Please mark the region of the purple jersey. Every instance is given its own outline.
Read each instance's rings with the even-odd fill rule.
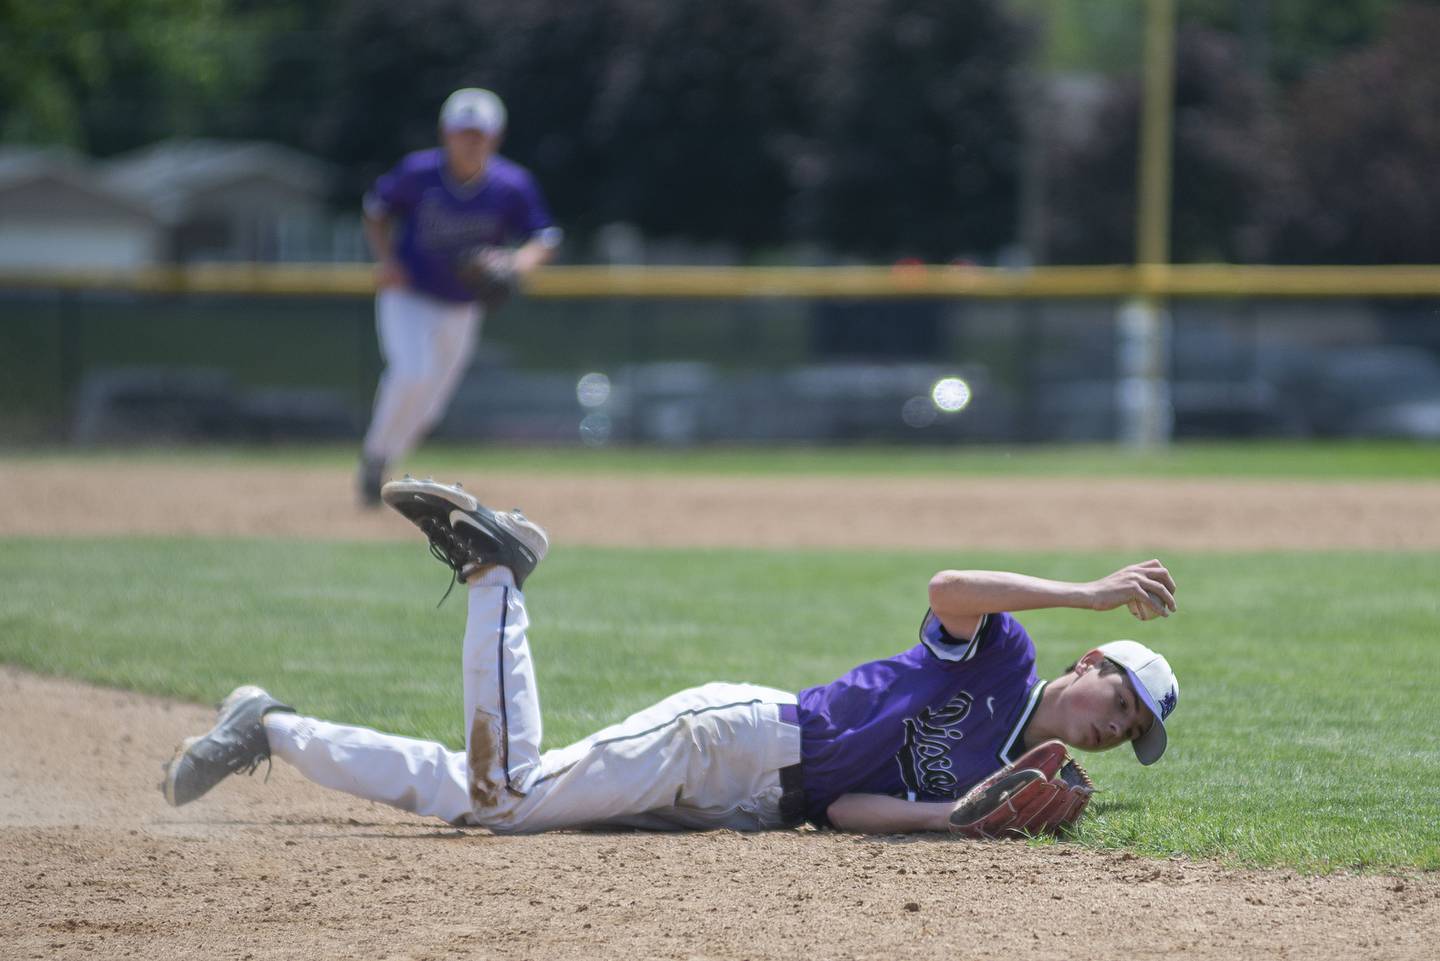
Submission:
[[[537,185],[527,170],[502,156],[492,156],[481,178],[470,184],[457,183],[447,172],[443,149],[437,148],[408,154],[395,168],[380,177],[365,198],[365,210],[372,216],[389,216],[396,219],[396,256],[408,272],[413,289],[445,301],[467,302],[475,297],[455,276],[454,261],[460,252],[478,245],[495,246],[521,243],[555,226]]]
[[[953,800],[1022,751],[1021,731],[1032,714],[1044,686],[1035,673],[1035,648],[1025,629],[1009,613],[987,615],[969,642],[951,637],[932,612],[926,612],[917,646],[894,656],[858,666],[834,682],[800,691],[799,704],[806,817],[816,824],[826,824],[825,809],[844,793],[873,793],[924,801]]]

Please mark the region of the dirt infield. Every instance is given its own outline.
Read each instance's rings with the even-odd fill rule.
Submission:
[[[0,669],[0,956],[7,958],[333,958],[674,959],[967,958],[1431,958],[1430,932],[1440,926],[1440,876],[1302,878],[1287,872],[1227,871],[1211,864],[942,838],[867,838],[806,830],[749,836],[728,832],[670,836],[574,832],[513,839],[454,829],[312,787],[282,763],[269,778],[235,779],[195,806],[170,810],[155,787],[169,744],[209,725],[209,710]]]
[[[1396,481],[1354,482],[1037,478],[718,477],[641,474],[552,475],[497,471],[463,480],[493,505],[520,506],[544,523],[559,543],[638,546],[831,547],[1021,549],[1228,550],[1364,548],[1440,549],[1440,484]],[[387,512],[356,511],[348,474],[337,470],[214,465],[180,467],[141,462],[88,460],[0,464],[0,535],[192,534],[335,539],[411,538],[410,526]]]
[[[317,789],[280,764],[269,778],[235,779],[195,806],[170,810],[157,789],[161,764],[176,740],[209,726],[211,710],[0,669],[0,958],[384,958],[625,959],[1031,958],[1433,958],[1428,932],[1440,929],[1440,876],[1304,878],[1288,872],[1227,870],[1214,864],[943,838],[867,838],[806,830],[749,836],[726,832],[672,836],[571,832],[516,839],[457,829]],[[1201,549],[1440,547],[1440,494],[1433,485],[1021,480],[848,480],[598,476],[587,480],[497,473],[476,486],[499,503],[521,503],[559,538],[578,543],[660,545]],[[367,538],[414,537],[408,524],[351,507],[348,477],[338,472],[87,463],[0,465],[0,537],[148,533]]]

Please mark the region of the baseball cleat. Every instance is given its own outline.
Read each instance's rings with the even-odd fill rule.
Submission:
[[[445,485],[429,479],[418,480],[408,477],[383,485],[382,496],[384,502],[415,524],[429,538],[431,553],[450,568],[458,580],[464,580],[485,564],[509,567],[517,587],[523,587],[524,581],[547,554],[549,543],[544,530],[517,510],[495,511],[485,507],[458,485]]]
[[[215,725],[204,735],[185,739],[178,747],[174,756],[164,767],[165,776],[161,786],[167,802],[177,807],[198,799],[229,775],[243,772],[251,775],[261,762],[270,760],[270,750],[262,719],[269,711],[284,711],[293,713],[294,709],[279,702],[257,686],[243,686],[233,690],[221,704]]]

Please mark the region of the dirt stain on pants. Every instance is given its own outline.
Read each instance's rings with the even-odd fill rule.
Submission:
[[[476,711],[473,717],[468,746],[469,787],[472,804],[479,809],[492,809],[500,802],[504,773],[501,760],[502,742],[502,730],[500,718],[482,711]],[[497,774],[502,780],[497,781]]]

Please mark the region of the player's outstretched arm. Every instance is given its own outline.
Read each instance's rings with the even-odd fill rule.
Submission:
[[[1005,611],[1012,612],[1049,608],[1072,608],[1105,611],[1133,602],[1154,606],[1164,616],[1175,609],[1175,581],[1161,561],[1153,559],[1128,566],[1095,581],[1077,582],[1050,580],[1012,572],[967,570],[943,570],[932,577],[929,587],[930,606],[950,634],[956,637],[971,637],[983,615]]]
[[[366,211],[363,222],[365,237],[376,262],[375,271],[375,280],[377,288],[404,286],[408,285],[408,278],[404,268],[395,257],[393,238],[394,218],[387,214],[377,214]]]
[[[555,257],[556,247],[554,243],[542,238],[536,238],[528,241],[516,250],[514,256],[514,265],[516,273],[522,277],[526,276],[534,270],[550,262]]]
[[[827,808],[827,816],[838,829],[862,833],[900,833],[922,831],[949,831],[973,838],[997,838],[1009,835],[1057,834],[1074,825],[1084,812],[1096,788],[1088,775],[1070,756],[1062,741],[1052,740],[1036,746],[975,785],[956,801],[916,802],[889,796],[855,793],[843,795]]]
[[[834,827],[843,831],[858,833],[887,834],[951,830],[949,816],[955,806],[954,802],[917,802],[884,795],[852,793],[841,796],[828,807],[827,816]]]

